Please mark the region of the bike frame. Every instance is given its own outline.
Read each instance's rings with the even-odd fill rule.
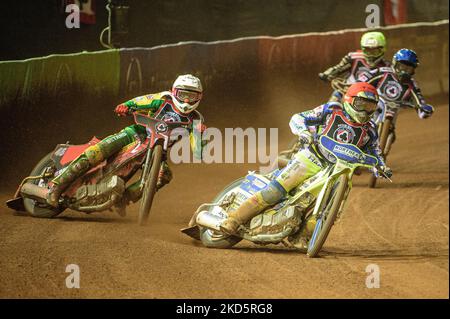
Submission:
[[[172,130],[187,123],[179,122],[165,122],[165,121],[156,119],[141,113],[135,112],[133,114],[135,122],[140,125],[146,127],[147,133],[147,137],[150,141],[147,147],[148,147],[145,161],[142,168],[142,172],[140,180],[140,190],[142,191],[145,185],[146,181],[146,177],[151,167],[152,152],[155,145],[157,144],[161,144],[164,152],[167,152],[170,139],[170,135]]]
[[[365,153],[352,144],[340,143],[325,136],[321,136],[319,143],[325,142],[344,147],[351,147],[357,154],[362,156],[361,160],[354,162],[350,162],[333,154],[336,159],[336,163],[327,167],[317,174],[308,179],[300,186],[300,190],[292,197],[288,200],[287,205],[292,205],[301,197],[306,193],[312,193],[316,198],[316,202],[312,214],[315,215],[319,214],[323,208],[322,202],[325,196],[330,189],[330,185],[341,175],[345,173],[348,177],[348,183],[346,192],[340,208],[340,212],[342,210],[352,187],[352,177],[356,168],[361,167],[372,168],[378,164],[378,160],[373,156]],[[368,159],[372,162],[369,164],[367,160]]]

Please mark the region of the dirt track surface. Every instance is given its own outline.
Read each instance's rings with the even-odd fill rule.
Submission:
[[[403,111],[398,122],[397,139],[388,161],[394,172],[394,183],[381,182],[377,189],[367,189],[368,174],[355,178],[345,214],[331,232],[320,258],[310,259],[304,255],[278,246],[261,247],[244,241],[232,249],[224,250],[208,249],[178,231],[187,224],[198,204],[209,201],[228,183],[257,167],[253,164],[239,165],[173,165],[175,180],[158,194],[147,227],[136,226],[137,206],[132,206],[126,219],[109,212],[90,215],[67,211],[58,218],[51,220],[33,218],[12,212],[3,205],[0,210],[0,297],[36,297],[117,298],[126,297],[149,298],[449,298],[448,227],[449,212],[448,169],[448,105],[440,105],[431,120],[420,121],[413,111]],[[81,289],[68,289],[65,285],[67,264],[76,264],[80,266]],[[366,268],[371,263],[380,267],[381,288],[366,289]],[[279,143],[284,146],[289,138],[287,123],[280,130],[285,139]],[[0,197],[2,202],[8,198],[6,194]]]

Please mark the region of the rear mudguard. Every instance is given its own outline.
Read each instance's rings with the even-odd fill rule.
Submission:
[[[100,142],[98,138],[94,136],[88,143],[80,145],[60,144],[57,145],[53,153],[52,158],[58,170],[64,167],[70,163],[83,153],[87,148]]]

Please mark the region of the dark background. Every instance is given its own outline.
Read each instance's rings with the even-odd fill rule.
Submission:
[[[383,10],[383,0],[329,0],[323,1],[301,0],[152,0],[113,0],[129,4],[129,13],[128,34],[123,42],[123,47],[147,47],[184,41],[211,41],[263,35],[277,36],[281,35],[365,27],[366,14],[365,9],[368,4],[377,4]],[[2,1],[0,12],[0,60],[9,60],[22,59],[56,53],[65,53],[100,50],[104,49],[99,42],[99,35],[108,23],[108,14],[105,8],[107,0],[95,0],[96,21],[94,25],[81,25],[81,29],[66,29],[65,24],[66,14],[64,8],[65,0],[44,0],[40,1],[23,0],[19,1]],[[448,0],[407,0],[407,22],[435,21],[448,18]]]
[[[12,95],[9,102],[0,104],[1,115],[0,168],[2,172],[0,187],[12,192],[38,161],[60,142],[85,143],[94,135],[102,138],[132,123],[130,118],[118,119],[113,112],[114,106],[135,96],[169,89],[177,73],[196,73],[205,84],[205,95],[199,110],[204,114],[208,127],[281,127],[280,134],[289,133],[288,122],[291,114],[323,103],[330,93],[329,85],[318,80],[317,73],[340,59],[344,54],[358,47],[360,34],[349,33],[343,41],[320,42],[321,36],[312,36],[307,44],[303,44],[296,49],[296,59],[290,58],[291,47],[279,42],[270,65],[260,65],[261,61],[255,52],[269,52],[272,44],[270,39],[268,45],[247,43],[238,45],[233,49],[225,44],[211,46],[211,52],[185,46],[169,48],[161,54],[131,50],[130,57],[139,57],[143,64],[143,84],[130,90],[124,88],[123,76],[126,72],[122,70],[120,93],[113,93],[79,82],[53,92],[30,85],[26,86],[35,93],[28,99],[21,99],[22,86],[18,88],[17,95]],[[363,28],[366,16],[365,8],[370,2],[382,5],[382,1],[345,0],[341,1],[246,0],[130,1],[129,33],[125,41],[127,47],[146,47],[191,40],[210,41],[248,36],[269,35],[273,36],[350,28]],[[96,0],[96,25],[81,25],[81,29],[67,29],[61,0],[34,1],[22,0],[5,3],[0,11],[0,60],[14,60],[59,53],[102,50],[99,40],[100,31],[107,25],[106,1]],[[389,56],[402,45],[410,45],[421,55],[427,52],[437,52],[426,59],[417,74],[425,95],[430,103],[435,103],[425,86],[420,77],[429,72],[442,73],[438,70],[444,38],[441,34],[429,34],[423,37],[406,35],[393,37],[387,31]],[[435,0],[431,1],[408,1],[408,22],[437,20],[448,17],[448,1]],[[38,74],[23,77],[24,85]],[[7,75],[0,73],[0,78],[7,81]],[[282,147],[289,141],[280,140]],[[122,63],[127,60],[122,52]]]

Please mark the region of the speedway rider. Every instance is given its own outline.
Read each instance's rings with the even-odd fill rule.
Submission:
[[[320,135],[326,135],[339,142],[354,144],[366,152],[374,155],[378,159],[380,168],[387,177],[392,176],[392,172],[384,163],[378,143],[378,136],[374,123],[369,119],[377,107],[378,99],[377,89],[368,83],[358,82],[351,85],[345,94],[343,104],[336,102],[329,102],[313,109],[294,115],[290,122],[291,131],[300,138],[307,147],[299,150],[285,168],[283,168],[279,175],[264,188],[253,195],[245,201],[234,211],[230,212],[227,218],[222,223],[220,227],[225,234],[235,234],[240,226],[258,214],[267,207],[278,203],[287,193],[307,179],[318,173],[328,164],[335,162],[335,158],[317,143]]]
[[[382,32],[368,32],[363,34],[360,41],[361,49],[354,52],[350,52],[336,65],[319,74],[319,78],[325,81],[330,81],[339,77],[345,77],[346,83],[355,83],[360,76],[369,72],[374,69],[389,66],[389,62],[383,58],[386,50],[386,39]],[[330,101],[341,101],[343,95],[338,91],[334,91],[330,97]]]
[[[119,116],[124,116],[134,111],[145,113],[151,117],[169,122],[187,122],[186,128],[191,132],[191,143],[193,140],[193,131],[198,129],[201,133],[205,128],[202,123],[203,119],[202,115],[196,110],[201,100],[203,91],[201,81],[196,77],[187,73],[187,75],[180,75],[173,84],[171,92],[165,91],[158,93],[137,97],[119,105],[115,109],[115,113]],[[125,128],[119,132],[109,136],[98,143],[89,147],[77,158],[59,175],[52,180],[53,184],[49,192],[47,199],[48,204],[57,207],[60,196],[71,183],[90,169],[121,150],[125,146],[139,139],[142,141],[147,137],[146,127],[135,124]],[[157,186],[159,188],[170,182],[172,178],[172,174],[166,162],[164,160],[161,165]],[[195,142],[191,144],[195,155],[202,151],[194,148],[199,144]],[[193,120],[199,120],[199,127],[193,127]]]
[[[419,64],[419,60],[417,54],[412,50],[403,48],[395,53],[392,60],[392,67],[383,67],[373,70],[367,74],[361,74],[357,80],[370,83],[377,88],[379,94],[386,103],[391,102],[398,105],[414,107],[418,114],[419,118],[424,119],[430,117],[434,111],[434,107],[426,103],[419,87],[413,77],[415,70]],[[393,115],[392,126],[392,139],[390,145],[395,141],[395,124],[398,114],[399,108],[395,108]],[[379,108],[374,115],[374,119],[378,125],[381,120],[382,110]]]

